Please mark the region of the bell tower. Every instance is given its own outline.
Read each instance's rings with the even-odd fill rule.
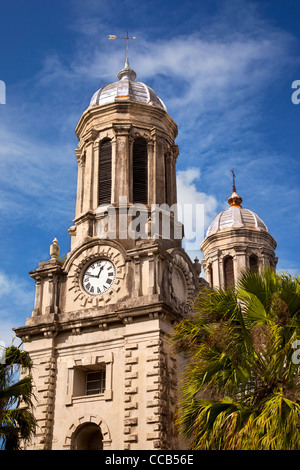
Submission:
[[[232,169],[233,181],[232,195],[228,198],[229,208],[219,213],[209,226],[207,230],[206,237],[200,247],[203,252],[203,259],[202,264],[208,281],[211,287],[220,288],[230,288],[237,284],[240,277],[245,270],[249,270],[253,272],[261,272],[266,268],[270,268],[275,270],[278,259],[275,254],[276,242],[270,233],[265,223],[261,220],[259,216],[251,210],[242,207],[243,198],[236,193],[235,179],[235,175]]]
[[[14,330],[32,357],[36,399],[35,411],[38,427],[36,437],[27,449],[179,449],[181,445],[173,426],[182,358],[174,354],[169,342],[172,326],[189,314],[194,296],[200,285],[198,262],[193,263],[181,246],[182,227],[177,218],[176,174],[175,170],[178,148],[175,142],[178,127],[169,115],[163,102],[150,87],[136,80],[136,73],[130,68],[127,56],[125,66],[118,74],[118,81],[104,86],[95,93],[87,109],[83,113],[76,128],[79,143],[75,152],[78,164],[76,211],[73,226],[69,228],[71,247],[65,261],[59,260],[59,245],[55,237],[50,249],[50,260],[42,262],[30,274],[36,284],[35,308],[24,326]]]

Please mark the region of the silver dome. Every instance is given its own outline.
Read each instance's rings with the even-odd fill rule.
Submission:
[[[129,66],[127,62],[124,68],[118,74],[119,81],[105,85],[94,94],[90,102],[90,106],[103,105],[119,101],[133,101],[146,104],[160,108],[166,111],[166,107],[163,102],[150,87],[141,82],[135,82],[136,74]]]
[[[214,233],[225,229],[234,228],[247,228],[259,230],[268,232],[268,229],[264,222],[252,211],[248,209],[237,206],[231,206],[226,210],[222,211],[214,220],[209,226],[207,230],[206,237]]]

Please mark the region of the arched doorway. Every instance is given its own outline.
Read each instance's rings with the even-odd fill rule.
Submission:
[[[96,450],[110,450],[112,442],[108,426],[102,418],[94,415],[86,414],[68,425],[66,435],[64,446],[63,446],[65,450],[88,450],[92,447]]]
[[[93,423],[85,423],[78,428],[74,435],[72,445],[73,450],[103,450],[103,436],[100,428],[97,424]]]

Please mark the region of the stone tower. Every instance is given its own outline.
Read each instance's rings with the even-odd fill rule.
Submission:
[[[125,68],[118,73],[118,81],[104,86],[94,94],[88,107],[81,117],[76,129],[79,143],[75,151],[78,165],[76,212],[73,226],[69,230],[72,248],[64,261],[60,260],[58,242],[55,237],[50,248],[51,260],[39,263],[38,268],[30,273],[36,284],[35,308],[24,326],[14,330],[32,357],[36,399],[35,414],[38,425],[36,438],[27,449],[179,449],[180,444],[173,428],[173,422],[182,358],[175,356],[168,339],[173,325],[189,314],[193,297],[199,286],[199,264],[192,262],[181,246],[182,231],[176,215],[176,175],[175,170],[178,148],[175,142],[177,126],[168,113],[164,104],[152,89],[139,81],[126,59]]]
[[[276,268],[277,260],[275,254],[276,242],[269,232],[267,227],[263,221],[252,211],[241,206],[243,200],[236,192],[235,181],[234,181],[232,194],[228,201],[230,207],[218,214],[214,220],[209,226],[204,240],[200,246],[204,256],[202,262],[206,279],[211,287],[217,287],[226,288],[236,284],[240,276],[245,269],[249,269],[253,271],[261,271],[266,267]]]

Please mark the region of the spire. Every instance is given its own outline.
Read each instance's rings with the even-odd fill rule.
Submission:
[[[243,200],[236,192],[235,180],[236,176],[235,177],[234,169],[232,169],[231,172],[232,172],[233,180],[232,194],[230,198],[228,198],[228,203],[231,205],[229,206],[237,207],[241,208],[241,204]]]
[[[130,68],[129,64],[128,51],[128,40],[131,39],[136,39],[136,37],[128,37],[128,31],[126,37],[120,37],[113,35],[109,35],[109,39],[111,40],[120,39],[125,39],[126,41],[126,52],[125,65],[123,69],[121,69],[117,75],[118,79],[120,80],[124,79],[128,79],[134,81],[136,77],[136,74],[134,70]]]

